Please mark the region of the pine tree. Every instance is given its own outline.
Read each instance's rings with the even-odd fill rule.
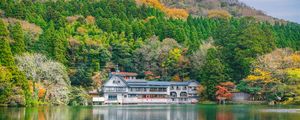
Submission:
[[[14,64],[14,60],[11,50],[9,43],[9,39],[8,37],[9,33],[5,24],[3,20],[0,20],[0,64],[4,66],[13,66]]]
[[[53,50],[54,50],[53,52],[55,60],[56,60],[62,63],[66,63],[67,59],[66,61],[66,38],[63,30],[62,29],[58,31],[53,34],[53,48],[54,46]]]
[[[56,33],[55,30],[53,22],[50,22],[49,26],[48,27],[43,33],[40,37],[36,44],[35,49],[36,52],[39,52],[47,56],[48,57],[54,58],[54,54],[53,52],[54,44],[53,46],[54,38],[58,35],[54,34]]]
[[[25,52],[25,46],[24,37],[24,33],[23,31],[20,23],[16,23],[16,24],[12,26],[10,30],[11,36],[11,37],[14,41],[11,45],[11,49],[13,54],[19,54]]]

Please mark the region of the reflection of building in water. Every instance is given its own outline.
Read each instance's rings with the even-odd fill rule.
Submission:
[[[121,72],[114,72],[110,74],[110,78],[104,85],[102,90],[104,94],[104,104],[114,104],[112,103],[121,104],[163,104],[176,103],[174,104],[183,103],[197,103],[197,93],[196,89],[198,85],[198,82],[194,81],[179,82],[157,81],[149,81],[142,79],[136,79],[137,73]]]
[[[113,106],[115,107],[110,106],[108,107],[96,109],[93,109],[93,116],[97,118],[94,119],[107,120],[197,120],[198,114],[197,115],[197,110],[191,109],[182,109],[182,107],[170,106],[154,106],[156,107],[150,106]]]

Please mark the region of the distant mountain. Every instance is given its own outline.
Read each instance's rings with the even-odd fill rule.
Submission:
[[[195,16],[207,16],[208,12],[212,10],[223,10],[228,11],[231,15],[236,17],[245,16],[251,16],[259,20],[266,21],[270,21],[268,22],[274,23],[274,21],[280,21],[280,20],[271,16],[266,15],[263,11],[257,10],[251,7],[250,7],[243,3],[237,0],[160,0],[163,4],[171,8],[178,8],[185,9],[191,14]]]

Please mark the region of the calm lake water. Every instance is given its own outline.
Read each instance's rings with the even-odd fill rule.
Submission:
[[[254,105],[133,105],[129,106],[92,106],[82,107],[84,106],[76,107],[61,106],[51,107],[20,108],[6,108],[0,107],[0,119],[3,120],[19,120],[17,119],[26,120],[89,120],[93,119],[100,120],[300,120],[300,106],[276,106]]]

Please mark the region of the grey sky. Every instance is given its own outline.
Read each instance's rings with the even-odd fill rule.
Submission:
[[[245,3],[249,6],[253,7],[256,9],[264,11],[267,14],[274,17],[283,19],[295,22],[300,23],[300,0],[240,0],[240,1]]]

